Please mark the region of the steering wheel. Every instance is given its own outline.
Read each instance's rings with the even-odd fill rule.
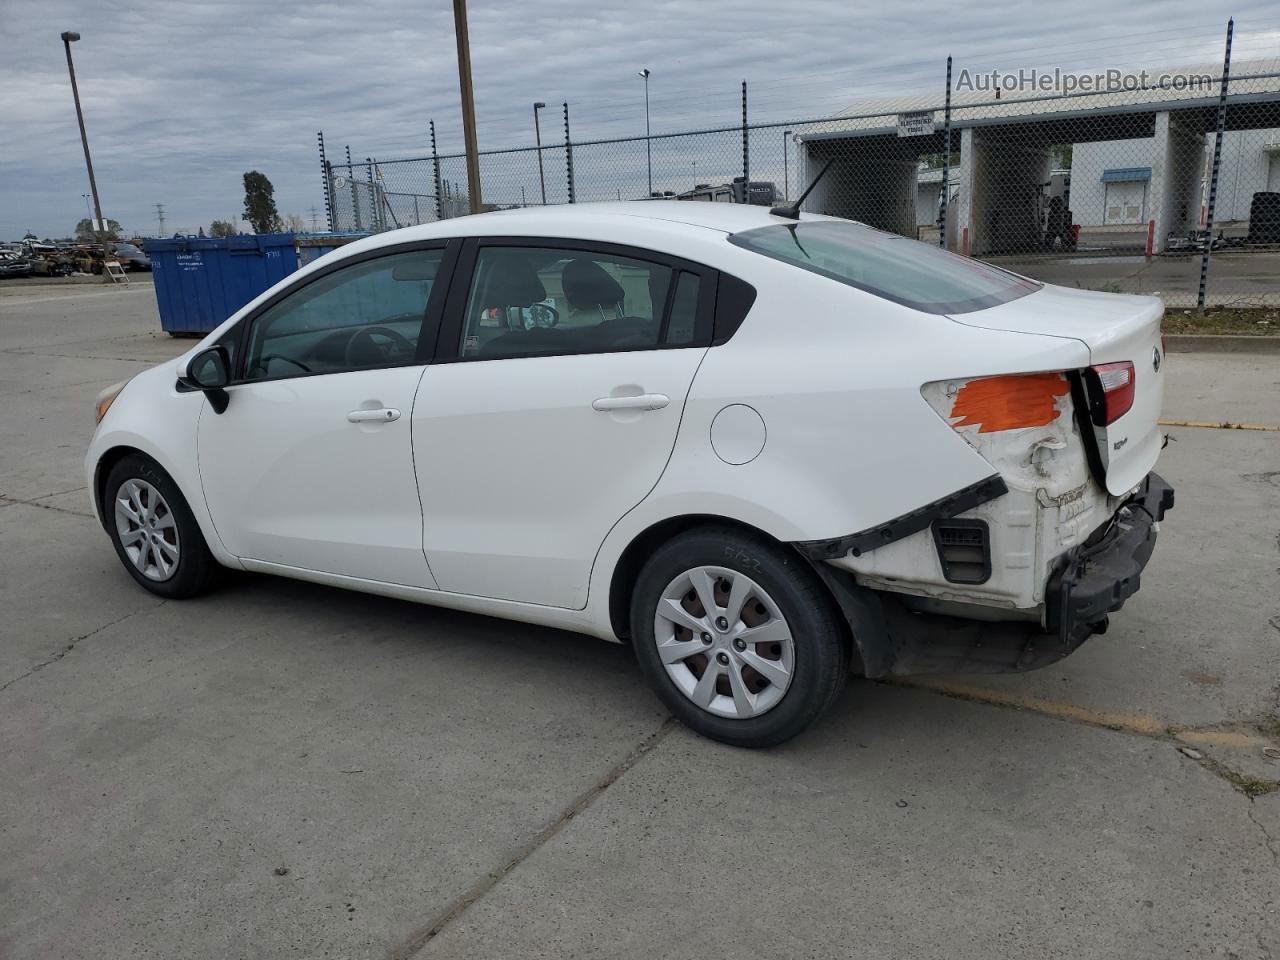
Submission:
[[[379,325],[372,325],[357,329],[348,341],[345,350],[345,366],[352,367],[374,364],[389,360],[397,354],[412,356],[415,351],[414,345],[400,333],[388,327]],[[361,349],[367,349],[374,355],[373,359],[357,361],[356,353]],[[373,338],[376,334],[391,342],[388,344],[379,344]]]

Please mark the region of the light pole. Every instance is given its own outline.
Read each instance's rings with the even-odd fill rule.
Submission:
[[[93,213],[90,203],[90,194],[86,193],[81,195],[86,204],[86,209],[92,225]]]
[[[81,39],[78,32],[66,31],[60,35],[64,45],[79,127],[97,223],[102,230],[103,270],[104,282],[113,282],[105,264],[109,257],[109,251],[106,235],[106,224],[103,217],[93,169],[76,79],[70,44]]]
[[[537,153],[541,194],[541,202],[544,207],[547,203],[543,159],[541,148],[539,119],[539,115],[538,111],[546,107],[545,102],[534,102],[533,106],[535,125],[535,140],[537,148]]]
[[[646,148],[648,175],[648,195],[653,196],[651,145],[650,130],[649,91],[649,82],[650,72],[648,68],[640,70],[638,75],[644,80],[645,98],[646,144]]]
[[[784,199],[789,200],[789,180],[788,157],[788,142],[792,130],[783,130],[783,137],[784,163]]]

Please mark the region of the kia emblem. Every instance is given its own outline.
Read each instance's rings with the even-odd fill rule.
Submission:
[[[1157,372],[1160,370],[1161,364],[1161,357],[1159,347],[1153,347],[1153,370]]]

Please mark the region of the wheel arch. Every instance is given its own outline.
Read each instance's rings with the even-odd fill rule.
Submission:
[[[608,611],[610,625],[615,635],[626,643],[630,640],[630,604],[636,581],[647,557],[662,544],[679,535],[703,526],[729,527],[747,535],[762,538],[782,550],[792,550],[795,546],[779,540],[768,532],[745,521],[721,515],[702,513],[695,513],[669,517],[655,522],[634,536],[620,554],[612,572],[609,588]],[[837,607],[843,608],[842,599],[824,570],[817,569],[815,564],[797,550],[795,554],[806,566],[814,569],[826,592]],[[833,569],[832,574],[842,573]]]
[[[829,599],[839,612],[844,629],[844,637],[854,671],[865,676],[884,676],[893,660],[889,633],[876,592],[857,584],[851,574],[814,559],[796,547],[747,522],[721,515],[703,513],[674,516],[655,522],[634,536],[620,555],[611,576],[608,603],[609,622],[614,635],[624,642],[630,643],[630,606],[633,589],[645,560],[657,547],[674,537],[702,526],[732,527],[745,534],[762,538],[783,550],[793,550],[797,558],[816,575]]]
[[[110,472],[115,465],[128,456],[135,454],[152,459],[164,469],[164,465],[148,452],[126,444],[119,444],[109,448],[100,455],[95,465],[92,490],[97,516],[104,530],[109,528],[105,508],[105,484]]]
[[[621,553],[613,569],[610,581],[608,607],[609,621],[614,634],[625,642],[630,640],[630,604],[637,577],[646,559],[657,547],[678,535],[698,527],[712,525],[733,527],[750,534],[764,537],[773,543],[779,542],[764,531],[738,520],[713,514],[686,514],[666,518],[655,522],[634,536]]]

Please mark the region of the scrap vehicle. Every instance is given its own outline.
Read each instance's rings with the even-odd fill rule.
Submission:
[[[32,272],[31,262],[10,250],[0,250],[0,278],[16,278],[30,276]]]

